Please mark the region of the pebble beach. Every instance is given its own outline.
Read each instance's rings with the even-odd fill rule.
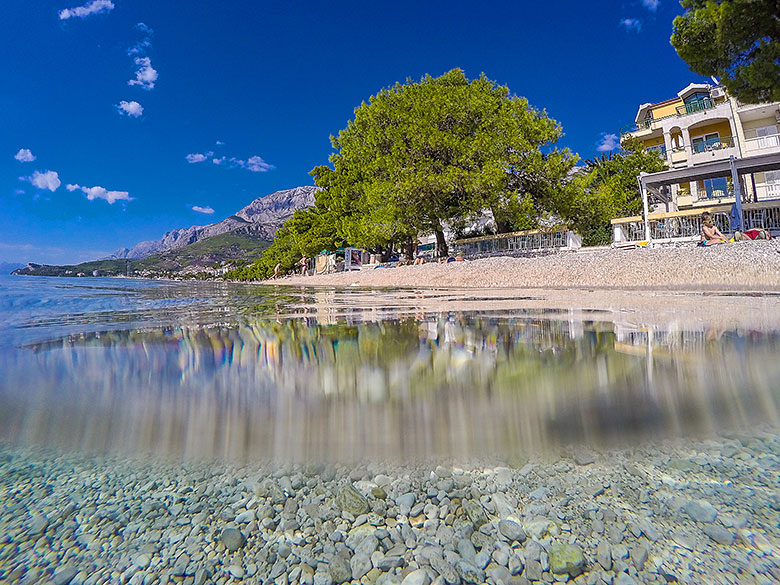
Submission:
[[[0,521],[0,581],[6,583],[73,585],[128,583],[132,585],[260,583],[322,585],[347,583],[417,585],[471,583],[518,585],[559,582],[624,585],[680,583],[769,584],[780,581],[780,440],[775,434],[758,431],[710,440],[660,442],[629,450],[594,451],[572,449],[544,456],[476,464],[445,462],[368,463],[360,465],[263,463],[243,465],[116,459],[32,448],[0,450],[0,492],[5,506]]]
[[[496,257],[445,264],[432,263],[392,268],[365,268],[359,271],[311,276],[293,276],[266,282],[295,285],[321,286],[412,287],[467,287],[474,288],[493,287],[643,289],[725,287],[736,289],[780,290],[780,239],[767,241],[744,241],[702,248],[690,243],[672,247],[653,248],[580,250],[533,257]]]

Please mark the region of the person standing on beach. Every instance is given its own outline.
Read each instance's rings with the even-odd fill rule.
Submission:
[[[274,270],[273,279],[279,278],[278,277],[281,265],[281,262],[279,262],[275,265]]]
[[[301,276],[305,276],[306,274],[308,258],[304,255],[300,261],[301,269]]]

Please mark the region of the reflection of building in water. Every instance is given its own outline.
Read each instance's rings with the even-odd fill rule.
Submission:
[[[316,300],[316,320],[248,321],[240,325],[108,332],[56,340],[1,357],[4,377],[0,385],[0,431],[5,439],[76,444],[98,449],[123,449],[206,455],[355,458],[359,456],[506,453],[542,448],[563,441],[598,441],[607,436],[622,440],[639,431],[657,433],[705,430],[722,425],[746,425],[762,419],[777,423],[777,364],[778,335],[762,334],[747,338],[728,331],[714,344],[705,332],[655,328],[598,320],[585,311],[526,311],[507,318],[444,313],[421,321],[409,318],[349,324],[341,318],[327,325]]]

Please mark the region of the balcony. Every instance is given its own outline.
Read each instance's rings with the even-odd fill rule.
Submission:
[[[716,104],[709,98],[705,98],[698,100],[689,102],[676,108],[677,115],[682,116],[714,108]]]
[[[710,97],[695,101],[676,107],[676,113],[662,117],[642,120],[636,123],[623,126],[620,130],[621,137],[628,134],[633,135],[638,138],[645,139],[656,131],[668,130],[668,127],[676,125],[679,118],[696,114],[704,114],[701,119],[707,119],[713,114],[717,114],[727,118],[730,114],[729,106],[727,101],[715,103]],[[701,121],[695,118],[691,120],[686,120],[684,125],[688,126]],[[709,110],[716,110],[716,112],[709,112]]]
[[[717,150],[721,150],[725,148],[733,148],[735,144],[734,137],[730,136],[725,137],[715,137],[700,141],[693,140],[692,153],[697,154],[707,152],[711,152]]]
[[[687,161],[688,157],[687,148],[683,145],[679,145],[672,148],[668,159],[673,165],[676,163],[682,163]]]
[[[719,160],[726,159],[733,155],[737,157],[737,151],[735,147],[735,139],[731,136],[727,136],[698,141],[694,141],[691,147],[692,154],[691,161],[694,164]]]
[[[780,149],[780,134],[774,134],[765,136],[749,138],[745,138],[745,154],[758,154],[775,151]]]

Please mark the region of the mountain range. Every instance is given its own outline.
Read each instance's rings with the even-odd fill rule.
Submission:
[[[291,218],[296,209],[303,209],[314,205],[314,194],[318,188],[313,186],[302,186],[291,189],[278,191],[256,199],[234,214],[215,224],[176,229],[166,232],[160,240],[142,241],[131,247],[118,250],[102,260],[130,259],[135,260],[177,249],[219,235],[230,232],[242,233],[260,240],[272,241],[277,230],[286,221]]]
[[[273,240],[276,232],[282,224],[293,216],[294,212],[314,205],[314,195],[318,188],[311,186],[302,186],[291,189],[278,191],[256,199],[239,211],[218,223],[172,230],[164,234],[160,240],[140,242],[131,248],[123,248],[106,258],[74,265],[47,265],[31,263],[11,272],[18,275],[59,276],[125,276],[194,275],[204,272],[212,275],[221,274],[216,267],[239,263],[250,262],[258,258],[262,252]]]

